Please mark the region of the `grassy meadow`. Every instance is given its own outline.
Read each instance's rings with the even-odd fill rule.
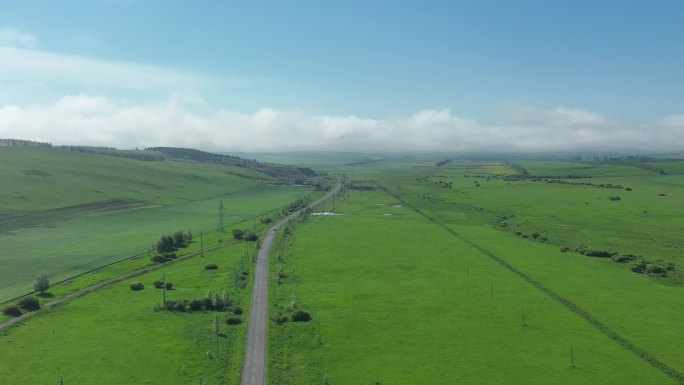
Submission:
[[[217,228],[219,203],[223,200],[225,224],[235,223],[279,208],[306,194],[306,189],[278,185],[264,175],[248,169],[218,165],[171,161],[147,162],[60,150],[0,147],[0,178],[4,181],[0,186],[0,243],[2,247],[0,258],[3,268],[0,272],[0,303],[30,291],[33,278],[38,271],[47,271],[52,281],[57,282],[110,263],[147,251],[162,233],[169,233],[178,229],[190,229],[196,234]]]
[[[233,272],[243,267],[250,272],[251,263],[240,263],[244,252],[254,255],[254,249],[243,242],[233,244],[197,257],[162,266],[157,270],[118,282],[94,292],[43,311],[18,324],[0,332],[0,376],[4,383],[57,383],[62,377],[65,384],[143,384],[198,383],[200,378],[207,384],[238,384],[243,357],[246,323],[232,326],[222,323],[220,328],[219,347],[219,359],[216,358],[216,339],[211,325],[216,314],[221,322],[230,314],[226,311],[200,311],[189,313],[155,310],[155,306],[162,303],[162,290],[154,288],[153,283],[164,274],[167,282],[173,282],[174,288],[166,291],[166,300],[189,299],[205,296],[208,290],[221,293],[227,290],[234,305],[241,306],[244,312],[240,317],[246,322],[249,305],[249,286],[234,285]],[[141,291],[131,291],[129,284],[140,281],[146,288]],[[219,266],[217,270],[207,270],[203,267],[211,262]],[[208,358],[207,351],[212,351],[212,358]]]
[[[680,235],[684,219],[684,161],[655,162],[651,165],[552,161],[447,160],[426,156],[413,157],[337,154],[327,158],[312,152],[298,161],[295,155],[275,155],[275,159],[317,165],[321,171],[345,176],[346,188],[317,211],[334,211],[337,215],[304,217],[280,231],[271,251],[269,297],[271,318],[304,309],[314,317],[308,322],[268,322],[267,372],[268,384],[684,384],[684,336],[678,329],[684,314],[684,243]],[[0,377],[12,383],[55,383],[63,376],[66,383],[189,383],[238,384],[247,325],[221,326],[220,359],[206,357],[215,350],[211,311],[184,313],[154,310],[162,295],[151,283],[163,274],[175,284],[167,299],[193,298],[225,289],[243,309],[247,321],[251,276],[240,282],[234,272],[251,269],[254,244],[232,241],[231,228],[264,229],[268,226],[253,218],[287,204],[311,190],[274,184],[268,177],[247,170],[182,162],[145,162],[50,150],[35,156],[28,152],[7,157],[15,162],[0,171],[14,180],[14,188],[4,184],[0,216],[8,218],[0,235],[3,247],[0,296],[27,289],[37,268],[67,276],[147,250],[160,234],[182,228],[205,232],[202,245],[216,249],[113,284],[35,315],[0,332]],[[150,264],[148,257],[120,262],[49,289],[55,297]],[[67,179],[81,180],[73,169],[81,161],[83,196],[69,194],[68,184],[53,186],[53,194],[28,188]],[[215,231],[219,201],[224,200],[226,231]],[[109,179],[96,172],[107,164],[115,170]],[[197,252],[200,247],[197,237],[182,253]],[[131,292],[130,283],[144,282],[144,291]],[[217,263],[219,270],[204,270],[206,263]]]
[[[682,227],[682,178],[677,175],[661,175],[636,167],[558,162],[496,162],[454,161],[439,167],[432,161],[418,159],[354,169],[354,186],[376,187],[372,180],[388,190],[347,190],[336,203],[336,216],[312,216],[281,243],[280,260],[273,258],[271,272],[280,266],[287,277],[270,288],[273,313],[291,311],[293,306],[310,311],[314,319],[307,323],[269,324],[269,384],[359,384],[470,383],[544,384],[548,383],[673,384],[684,382],[684,354],[680,351],[684,341],[678,328],[684,313],[681,250],[684,245],[676,234]],[[676,267],[665,276],[633,272],[630,267],[639,261],[671,263]],[[583,249],[639,254],[639,259],[625,263],[580,254]],[[505,179],[519,174],[522,166],[533,178]],[[534,176],[550,176],[568,183],[535,180]],[[622,200],[608,200],[612,195],[620,195]],[[606,188],[609,183],[623,188]],[[568,175],[591,177],[578,179]]]

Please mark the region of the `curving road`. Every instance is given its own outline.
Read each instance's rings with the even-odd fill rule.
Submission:
[[[289,215],[270,228],[264,238],[257,256],[257,261],[249,317],[244,360],[241,379],[241,385],[265,385],[265,348],[267,313],[268,254],[276,231],[298,215],[303,209]],[[307,208],[313,207],[328,199],[340,190],[341,185],[339,176],[336,185],[329,193],[312,203]]]

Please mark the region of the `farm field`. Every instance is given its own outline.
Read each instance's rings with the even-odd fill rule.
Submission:
[[[47,271],[53,283],[134,255],[147,252],[160,234],[188,228],[196,234],[217,228],[219,204],[223,200],[225,224],[235,223],[279,208],[308,193],[306,189],[273,184],[265,175],[242,168],[185,162],[146,162],[59,150],[39,149],[1,148],[0,157],[3,161],[0,212],[2,218],[0,262],[4,265],[0,273],[0,303],[30,291],[33,278],[38,271]]]
[[[293,304],[312,313],[311,323],[269,324],[270,384],[329,383],[333,384],[386,383],[543,384],[547,383],[674,384],[684,382],[684,354],[680,351],[684,341],[678,327],[684,314],[681,253],[682,241],[676,236],[682,219],[682,178],[675,175],[658,175],[639,168],[605,165],[583,169],[587,179],[562,179],[568,182],[589,182],[593,185],[575,185],[528,179],[506,180],[503,175],[516,175],[519,170],[503,162],[478,165],[457,161],[438,168],[434,162],[417,161],[355,169],[355,185],[376,190],[348,190],[336,207],[337,216],[315,216],[296,226],[279,251],[280,260],[273,257],[271,271],[281,267],[286,277],[271,289],[274,313],[291,311]],[[515,162],[533,175],[576,175],[585,164]],[[638,259],[619,264],[612,259],[582,255],[581,248],[639,254]],[[642,261],[650,265],[671,263],[675,270],[665,274],[635,273],[631,268]],[[602,184],[623,185],[621,189],[594,186]],[[621,195],[620,201],[608,200],[609,195]],[[370,179],[388,190],[376,189]]]
[[[416,383],[511,384],[671,384],[684,383],[684,336],[677,330],[684,313],[683,241],[679,237],[684,211],[684,176],[624,165],[553,161],[439,160],[423,157],[399,157],[347,163],[306,158],[330,174],[345,175],[346,189],[319,209],[339,215],[309,215],[280,231],[270,258],[269,317],[305,310],[314,317],[310,322],[268,322],[267,375],[269,384],[412,384]],[[190,227],[196,238],[181,254],[199,251],[199,231],[205,248],[219,246],[217,250],[166,265],[45,310],[0,332],[0,377],[36,383],[56,382],[63,376],[66,383],[199,383],[238,384],[242,364],[246,325],[222,326],[220,361],[214,357],[213,315],[230,316],[228,312],[197,311],[190,313],[154,311],[162,293],[151,284],[163,274],[175,284],[166,299],[196,298],[225,288],[244,311],[243,321],[247,321],[251,273],[243,281],[234,272],[252,267],[253,244],[233,241],[232,228],[264,230],[259,215],[278,216],[282,207],[312,190],[276,185],[255,174],[248,178],[226,173],[234,188],[221,193],[213,181],[211,195],[182,200],[170,195],[160,204],[154,200],[102,211],[91,209],[57,218],[54,223],[22,225],[1,234],[4,256],[31,250],[31,255],[6,264],[7,283],[25,271],[24,291],[29,291],[34,269],[60,271],[69,277],[111,261],[146,252],[161,233]],[[126,260],[52,287],[44,302],[111,277],[149,265],[149,256]],[[225,232],[215,231],[219,201],[225,207]],[[144,282],[144,291],[131,292],[130,283]],[[219,264],[218,272],[203,270],[206,263]],[[54,207],[46,206],[40,211],[54,213]]]
[[[238,384],[244,346],[245,324],[227,325],[222,321],[233,314],[227,311],[197,311],[189,313],[155,310],[155,306],[162,303],[162,290],[154,288],[153,282],[165,275],[166,281],[174,284],[173,289],[165,291],[167,300],[189,299],[205,297],[208,290],[221,294],[227,289],[232,305],[242,307],[244,314],[239,316],[244,320],[249,308],[249,274],[244,284],[235,285],[234,273],[243,267],[249,272],[251,263],[240,263],[246,246],[243,241],[196,257],[163,266],[157,270],[110,285],[97,291],[42,311],[23,322],[0,332],[0,376],[4,383],[54,383],[63,378],[65,384],[78,383],[117,384],[144,383],[150,384],[197,383],[201,377],[205,384]],[[216,359],[216,339],[212,327],[215,314],[221,320],[219,343],[219,359]],[[133,291],[128,287],[135,282],[141,282],[146,287],[141,291]],[[203,267],[212,262],[219,267],[215,270],[207,270]],[[252,255],[254,249],[250,247],[247,251]],[[212,352],[212,358],[208,358],[207,351]]]

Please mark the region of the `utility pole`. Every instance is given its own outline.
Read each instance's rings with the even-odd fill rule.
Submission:
[[[166,299],[165,301],[166,295],[166,288],[165,275],[166,274],[162,273],[163,291],[163,309],[166,309]]]
[[[203,232],[201,232],[200,235],[201,251],[201,257],[203,257]]]
[[[218,229],[220,230],[224,228],[224,208],[222,200],[220,202],[219,210],[218,225]]]

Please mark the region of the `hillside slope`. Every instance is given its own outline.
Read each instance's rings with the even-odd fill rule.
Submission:
[[[162,233],[168,233],[178,229],[189,229],[195,233],[216,229],[219,204],[223,203],[225,224],[235,223],[283,206],[306,194],[308,189],[290,186],[275,178],[253,169],[231,165],[167,159],[163,161],[145,161],[52,148],[16,147],[0,147],[0,243],[3,247],[0,251],[0,302],[29,291],[34,274],[45,269],[53,281],[66,279],[72,276],[146,251]]]

